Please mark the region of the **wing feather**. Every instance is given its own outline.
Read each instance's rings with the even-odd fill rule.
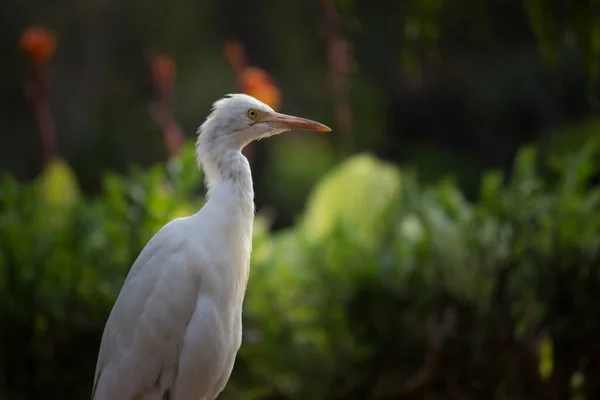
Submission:
[[[171,386],[176,378],[179,353],[184,341],[186,328],[194,312],[199,289],[199,279],[191,274],[189,253],[182,251],[187,242],[178,229],[169,229],[177,220],[167,225],[152,238],[133,265],[107,321],[101,342],[96,370],[92,399],[97,400],[129,400],[150,397],[149,393],[156,392],[158,399]]]

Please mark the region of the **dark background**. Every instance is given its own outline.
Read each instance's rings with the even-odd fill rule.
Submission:
[[[283,94],[281,110],[290,113],[299,113],[334,126],[335,133],[325,139],[297,133],[273,143],[260,143],[255,168],[258,206],[273,205],[279,212],[277,224],[289,224],[300,209],[310,183],[289,198],[271,187],[287,183],[272,183],[272,170],[279,167],[267,148],[297,146],[297,140],[317,146],[322,154],[322,170],[311,177],[313,181],[337,160],[355,152],[368,151],[395,162],[418,165],[426,178],[435,179],[448,174],[458,175],[467,194],[475,195],[480,172],[493,167],[508,168],[520,144],[543,140],[554,130],[594,114],[590,94],[595,93],[586,74],[594,58],[587,55],[587,41],[595,38],[597,28],[585,29],[585,2],[487,1],[339,1],[335,10],[325,1],[174,1],[169,3],[104,1],[3,1],[2,14],[0,118],[4,127],[0,140],[0,166],[26,181],[36,177],[42,168],[40,141],[31,108],[22,92],[29,71],[18,45],[19,35],[28,25],[43,25],[57,34],[57,49],[48,66],[49,82],[48,96],[57,129],[56,151],[72,165],[85,192],[97,193],[103,170],[123,171],[132,164],[146,166],[165,159],[167,155],[158,126],[147,109],[155,94],[149,69],[149,57],[156,52],[171,56],[176,66],[173,112],[185,136],[192,139],[214,100],[229,92],[240,91],[224,53],[225,41],[237,38],[246,50],[248,64],[258,66],[270,74]],[[348,102],[349,127],[336,125],[335,104]],[[537,38],[532,28],[541,23],[553,36]],[[343,57],[345,47],[328,44],[339,39],[347,41],[349,53]],[[545,61],[539,54],[548,46],[553,55]]]

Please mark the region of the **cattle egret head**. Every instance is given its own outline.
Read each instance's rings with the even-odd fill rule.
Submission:
[[[271,107],[252,97],[244,94],[232,94],[214,103],[212,112],[201,127],[199,132],[198,147],[204,147],[205,151],[232,149],[239,150],[252,141],[282,133],[291,130],[301,130],[323,132],[332,131],[329,127],[314,121],[275,112]]]

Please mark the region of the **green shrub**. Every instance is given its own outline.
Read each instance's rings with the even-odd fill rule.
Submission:
[[[510,180],[495,172],[482,177],[480,202],[471,204],[450,179],[430,187],[421,187],[415,173],[382,163],[367,154],[351,158],[324,178],[310,197],[305,214],[293,229],[270,234],[268,220],[260,216],[256,219],[252,270],[246,299],[244,344],[223,399],[439,399],[561,399],[579,395],[599,399],[600,347],[600,190],[591,181],[600,162],[598,140],[591,140],[579,150],[541,164],[533,147],[520,151]],[[82,198],[67,166],[58,160],[35,184],[21,185],[7,175],[0,182],[0,320],[3,330],[0,360],[0,398],[88,398],[103,325],[130,265],[146,242],[165,223],[176,216],[191,214],[202,205],[201,178],[190,145],[180,158],[144,171],[134,169],[128,178],[107,174],[102,195],[91,200]]]

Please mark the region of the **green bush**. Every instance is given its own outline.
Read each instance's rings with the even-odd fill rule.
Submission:
[[[399,170],[368,155],[358,155],[341,165],[321,181],[309,199],[306,212],[292,229],[270,234],[268,220],[260,216],[256,220],[252,269],[246,300],[244,341],[233,376],[222,398],[251,400],[296,399],[537,399],[600,398],[600,189],[591,182],[600,162],[599,140],[590,140],[582,148],[541,163],[534,147],[521,150],[509,180],[495,172],[482,177],[480,202],[469,203],[450,179],[430,187],[421,187],[415,172]],[[6,175],[0,183],[0,318],[3,333],[0,360],[0,397],[9,399],[89,397],[98,346],[104,323],[129,267],[145,243],[165,223],[176,216],[191,214],[202,205],[200,177],[191,145],[180,158],[145,171],[134,170],[128,178],[107,175],[102,194],[92,200],[82,198],[67,166],[58,160],[34,185],[21,185]]]

